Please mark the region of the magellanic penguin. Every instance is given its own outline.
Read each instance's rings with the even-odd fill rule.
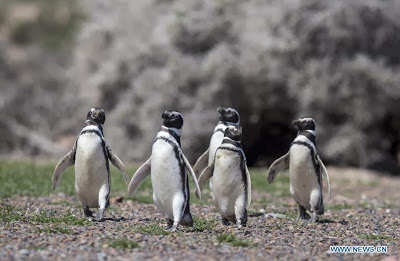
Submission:
[[[316,126],[313,118],[303,118],[293,121],[293,125],[299,130],[297,136],[291,144],[289,152],[275,161],[270,167],[267,174],[268,183],[272,183],[277,174],[285,168],[289,168],[290,188],[290,193],[299,206],[299,214],[298,219],[311,219],[306,210],[312,212],[312,222],[316,222],[316,215],[323,215],[324,211],[322,188],[323,188],[322,175],[326,178],[329,196],[331,195],[329,177],[326,169],[317,152],[315,143],[316,133]]]
[[[219,121],[217,125],[214,129],[213,133],[210,140],[209,147],[198,159],[195,164],[193,169],[198,179],[202,171],[206,168],[213,162],[216,150],[221,144],[224,137],[224,133],[226,128],[230,125],[236,126],[238,127],[240,123],[240,116],[238,112],[233,108],[229,108],[219,107],[217,110],[220,115],[219,117]],[[210,180],[210,190],[212,187],[212,180]],[[212,197],[214,195],[211,193]]]
[[[110,185],[111,181],[110,178],[109,161],[120,170],[127,185],[129,180],[127,171],[121,160],[114,154],[104,138],[103,131],[103,125],[105,121],[105,113],[103,109],[95,107],[88,112],[87,116],[86,125],[79,134],[71,151],[58,162],[53,174],[53,188],[57,187],[63,174],[68,167],[75,165],[75,187],[78,198],[83,205],[84,215],[91,219],[93,215],[89,208],[98,208],[97,221],[102,221],[105,209],[109,206]]]
[[[225,129],[223,141],[217,149],[213,161],[201,174],[199,180],[200,189],[202,188],[208,179],[212,179],[212,190],[214,203],[220,214],[224,225],[228,225],[230,221],[236,223],[238,227],[246,226],[247,220],[247,208],[251,201],[251,181],[249,172],[246,163],[246,158],[241,146],[242,127],[230,126]]]
[[[167,219],[167,230],[171,232],[175,231],[178,225],[193,226],[193,220],[190,212],[189,199],[190,195],[187,171],[191,174],[194,183],[196,187],[196,196],[201,199],[201,192],[195,175],[191,166],[183,153],[180,144],[180,139],[183,123],[183,116],[179,111],[167,110],[162,114],[163,124],[160,129],[153,144],[151,157],[139,168],[133,176],[129,184],[128,189],[129,195],[133,195],[137,189],[147,176],[151,175],[153,191],[153,199],[158,211]]]

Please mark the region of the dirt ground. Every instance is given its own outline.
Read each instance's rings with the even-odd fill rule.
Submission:
[[[356,169],[328,168],[331,179],[332,199],[325,198],[326,211],[317,223],[296,222],[297,207],[288,194],[254,192],[247,227],[239,229],[234,226],[225,226],[220,223],[219,216],[211,205],[191,204],[192,215],[196,217],[194,228],[179,227],[176,233],[164,233],[166,222],[157,212],[154,204],[147,204],[125,199],[120,202],[115,202],[105,213],[106,220],[102,222],[81,221],[82,211],[75,196],[67,196],[63,193],[53,194],[48,197],[23,197],[17,196],[1,200],[2,218],[0,224],[0,260],[194,260],[350,260],[400,260],[400,179]],[[388,246],[387,254],[329,253],[329,246]],[[282,213],[286,216],[270,217],[267,213]]]

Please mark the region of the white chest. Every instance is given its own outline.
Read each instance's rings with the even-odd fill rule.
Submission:
[[[182,191],[182,184],[181,167],[180,156],[171,144],[166,141],[159,139],[153,144],[151,160],[151,176],[153,187],[154,194],[161,193],[162,197],[166,197],[175,191]]]
[[[84,163],[87,165],[93,165],[100,164],[101,161],[105,162],[104,161],[104,153],[101,138],[95,133],[87,133],[80,136],[77,143],[76,154],[76,160],[80,162]]]
[[[105,156],[101,138],[95,133],[85,133],[79,137],[76,148],[75,169],[75,186],[78,197],[85,205],[93,206],[97,205],[98,195],[100,188],[104,185],[108,185],[109,181],[109,175],[107,167],[107,160]]]
[[[209,154],[208,165],[210,165],[214,159],[215,153],[218,148],[221,144],[223,140],[225,134],[220,131],[216,131],[212,136],[210,140],[209,150]],[[226,128],[225,125],[224,128]]]
[[[313,158],[308,147],[301,145],[292,145],[290,151],[290,162],[289,166],[290,186],[290,191],[295,201],[308,209],[310,208],[311,194],[318,192],[319,196],[320,186],[318,182],[318,176],[315,169],[313,162]]]
[[[169,142],[159,138],[153,145],[152,149],[151,164],[151,178],[153,190],[153,196],[154,202],[160,212],[170,218],[173,217],[174,201],[177,197],[181,198],[182,204],[185,202],[185,196],[187,196],[187,191],[185,179],[187,179],[187,175],[181,162],[179,153],[177,151]]]
[[[236,191],[240,194],[244,191],[243,183],[242,166],[242,160],[239,154],[236,152],[220,149],[216,153],[215,160],[214,173],[212,179],[213,183],[213,187],[212,187],[214,195],[229,196]]]

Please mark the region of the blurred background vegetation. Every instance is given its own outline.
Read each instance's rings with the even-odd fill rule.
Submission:
[[[232,106],[240,112],[244,133],[243,144],[250,166],[266,166],[287,151],[296,133],[290,122],[294,119],[303,116],[311,116],[317,121],[317,146],[323,160],[329,164],[369,168],[400,175],[400,9],[400,2],[395,0],[347,0],[329,1],[271,0],[267,1],[213,0],[200,1],[168,0],[109,1],[103,0],[1,0],[0,6],[0,153],[3,159],[56,161],[71,147],[84,122],[87,111],[93,106],[102,106],[106,111],[105,135],[114,151],[125,162],[143,162],[150,154],[152,142],[161,124],[161,113],[167,109],[179,109],[185,117],[182,141],[183,148],[192,163],[206,149],[218,116],[216,110],[218,106]]]
[[[84,19],[83,13],[75,0],[70,0],[66,1],[58,0],[4,0],[1,2],[0,17],[0,24],[2,28],[2,40],[7,40],[12,44],[23,46],[34,46],[48,51],[52,51],[56,54],[65,51],[71,52],[71,48],[73,48],[73,39],[79,28],[80,22]]]

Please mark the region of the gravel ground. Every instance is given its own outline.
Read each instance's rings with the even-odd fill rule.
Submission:
[[[154,205],[141,203],[126,199],[112,204],[105,214],[106,220],[102,222],[93,222],[80,219],[82,212],[76,197],[61,193],[43,197],[24,197],[16,196],[2,200],[0,206],[3,210],[0,225],[0,260],[42,260],[46,259],[57,260],[225,260],[268,260],[273,259],[290,260],[317,259],[350,260],[354,259],[377,260],[400,260],[400,179],[383,176],[365,170],[329,168],[332,188],[332,198],[325,201],[326,211],[324,216],[319,216],[319,223],[296,222],[297,208],[292,199],[286,195],[257,191],[253,193],[253,203],[249,209],[250,215],[247,227],[238,229],[234,226],[222,226],[217,213],[211,205],[191,204],[191,210],[197,221],[195,228],[180,227],[176,233],[164,233],[165,222],[157,212]],[[329,253],[329,246],[336,245],[388,246],[388,254],[343,254]],[[285,218],[270,217],[264,213],[285,213]],[[16,208],[5,211],[10,205]],[[273,185],[265,183],[266,189]],[[7,219],[6,214],[13,217]]]

